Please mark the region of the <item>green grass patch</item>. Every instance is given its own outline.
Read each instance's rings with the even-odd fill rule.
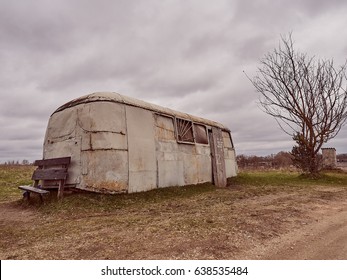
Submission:
[[[4,165],[0,167],[0,202],[14,200],[21,197],[21,192],[18,188],[18,186],[23,185],[31,185],[32,183],[31,178],[32,174],[36,167],[30,166],[8,166]]]

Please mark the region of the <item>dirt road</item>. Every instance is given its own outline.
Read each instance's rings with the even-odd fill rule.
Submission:
[[[238,257],[241,259],[261,259],[284,260],[303,260],[307,259],[312,260],[347,260],[347,204],[340,202],[332,208],[323,210],[318,215],[313,223],[307,225],[303,224],[301,228],[271,240],[264,244],[260,244],[253,250],[241,253]]]

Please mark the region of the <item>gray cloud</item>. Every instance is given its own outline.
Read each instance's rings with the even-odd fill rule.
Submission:
[[[293,31],[294,39],[300,49],[311,54],[329,58],[334,57],[337,65],[345,60],[347,31],[345,31],[347,6],[344,1],[240,1],[217,0],[212,2],[192,0],[188,1],[167,0],[131,1],[51,1],[0,1],[0,83],[1,87],[0,124],[2,131],[0,138],[0,161],[40,158],[42,154],[42,143],[49,115],[58,107],[69,100],[94,91],[114,91],[168,107],[221,122],[231,128],[238,153],[255,154],[265,154],[291,149],[292,142],[289,136],[281,132],[274,120],[262,112],[256,105],[257,95],[244,73],[253,77],[260,58],[278,45],[280,35]],[[330,143],[336,146],[339,152],[347,152],[345,144],[347,134],[345,126],[336,139]]]

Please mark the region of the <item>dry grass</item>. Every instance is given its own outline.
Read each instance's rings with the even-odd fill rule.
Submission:
[[[328,174],[318,182],[299,178],[297,173],[241,173],[239,177],[229,181],[229,188],[219,189],[210,184],[182,187],[176,187],[129,195],[106,195],[83,193],[73,193],[68,195],[61,201],[57,201],[54,195],[46,199],[45,204],[41,205],[37,199],[28,203],[22,200],[17,185],[23,169],[13,170],[13,175],[2,180],[1,191],[0,216],[1,235],[0,246],[0,259],[231,259],[236,258],[240,253],[250,249],[258,244],[289,231],[313,220],[315,211],[324,209],[347,197],[346,174]]]

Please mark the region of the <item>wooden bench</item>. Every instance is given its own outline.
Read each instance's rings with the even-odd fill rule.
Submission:
[[[31,186],[19,186],[18,188],[25,191],[23,195],[29,199],[30,199],[30,193],[35,193],[40,195],[41,202],[43,199],[43,195],[50,193],[47,189],[51,189],[53,188],[58,189],[58,198],[62,198],[64,190],[65,184],[68,174],[68,167],[71,161],[71,157],[62,157],[60,158],[54,158],[48,159],[36,160],[33,165],[37,167],[32,176],[32,180],[34,180],[34,184]],[[41,182],[41,185],[38,183]]]

